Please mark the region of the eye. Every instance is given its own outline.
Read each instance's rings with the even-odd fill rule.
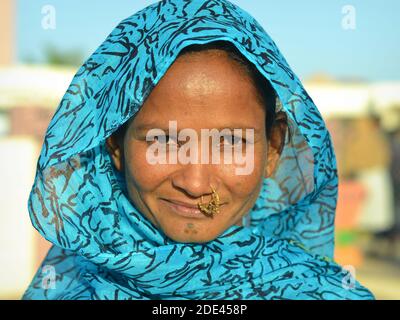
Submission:
[[[243,143],[244,144],[246,143],[246,139],[241,137],[242,136],[228,135],[223,135],[225,136],[221,136],[221,140],[219,141],[223,144],[221,145],[239,145]]]
[[[156,141],[161,144],[166,144],[174,146],[180,146],[180,144],[177,137],[168,135],[165,135],[165,138],[161,136],[156,136],[154,137],[154,141]]]

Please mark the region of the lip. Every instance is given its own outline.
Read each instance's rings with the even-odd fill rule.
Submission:
[[[171,210],[175,213],[183,217],[191,218],[196,219],[204,219],[208,218],[198,209],[197,203],[196,205],[174,200],[161,199],[161,202],[164,204]]]

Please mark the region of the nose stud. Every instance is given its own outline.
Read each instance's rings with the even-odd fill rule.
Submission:
[[[201,212],[206,216],[212,218],[213,218],[215,214],[219,213],[219,209],[220,201],[219,196],[215,189],[211,186],[212,192],[211,201],[207,204],[203,204],[203,197],[202,195],[200,203],[198,203],[198,207]]]

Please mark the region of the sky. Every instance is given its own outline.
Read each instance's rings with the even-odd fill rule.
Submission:
[[[322,0],[281,0],[277,1],[263,0],[231,0],[256,18],[279,47],[292,69],[301,79],[305,79],[316,73],[324,73],[339,79],[354,78],[373,81],[392,80],[400,80],[400,20],[398,16],[400,12],[400,0]],[[64,51],[76,50],[81,51],[85,60],[103,42],[106,37],[120,21],[157,0],[115,0],[111,1],[87,0],[17,0],[17,53],[19,62],[29,59],[42,60],[45,46],[52,45]],[[51,5],[55,10],[55,29],[43,29],[42,24],[46,14],[41,12],[45,5]],[[352,6],[355,18],[355,29],[343,29],[343,20],[350,17],[349,12],[343,13],[343,7],[347,5]]]

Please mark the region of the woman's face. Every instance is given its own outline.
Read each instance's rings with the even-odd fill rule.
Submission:
[[[231,60],[224,51],[212,50],[180,56],[172,65],[149,96],[141,109],[128,127],[122,143],[112,136],[107,140],[107,146],[117,169],[124,172],[130,199],[139,210],[158,228],[174,241],[201,243],[213,240],[232,225],[240,225],[241,218],[250,211],[258,197],[264,178],[271,173],[279,157],[273,148],[268,148],[265,124],[266,110],[257,97],[257,93],[250,78],[237,62]],[[150,129],[157,128],[163,129],[168,136],[169,121],[176,121],[178,134],[182,129],[191,128],[201,138],[201,129],[216,129],[220,131],[225,128],[254,129],[253,171],[246,175],[238,175],[236,169],[244,165],[233,162],[230,164],[223,161],[217,164],[203,162],[184,164],[180,162],[154,165],[148,162],[147,150],[154,142],[145,141]],[[192,215],[186,211],[195,210],[202,196],[205,204],[211,200],[211,185],[217,192],[220,199],[220,212],[211,218],[199,213]],[[221,141],[220,150],[224,148],[226,142]]]

